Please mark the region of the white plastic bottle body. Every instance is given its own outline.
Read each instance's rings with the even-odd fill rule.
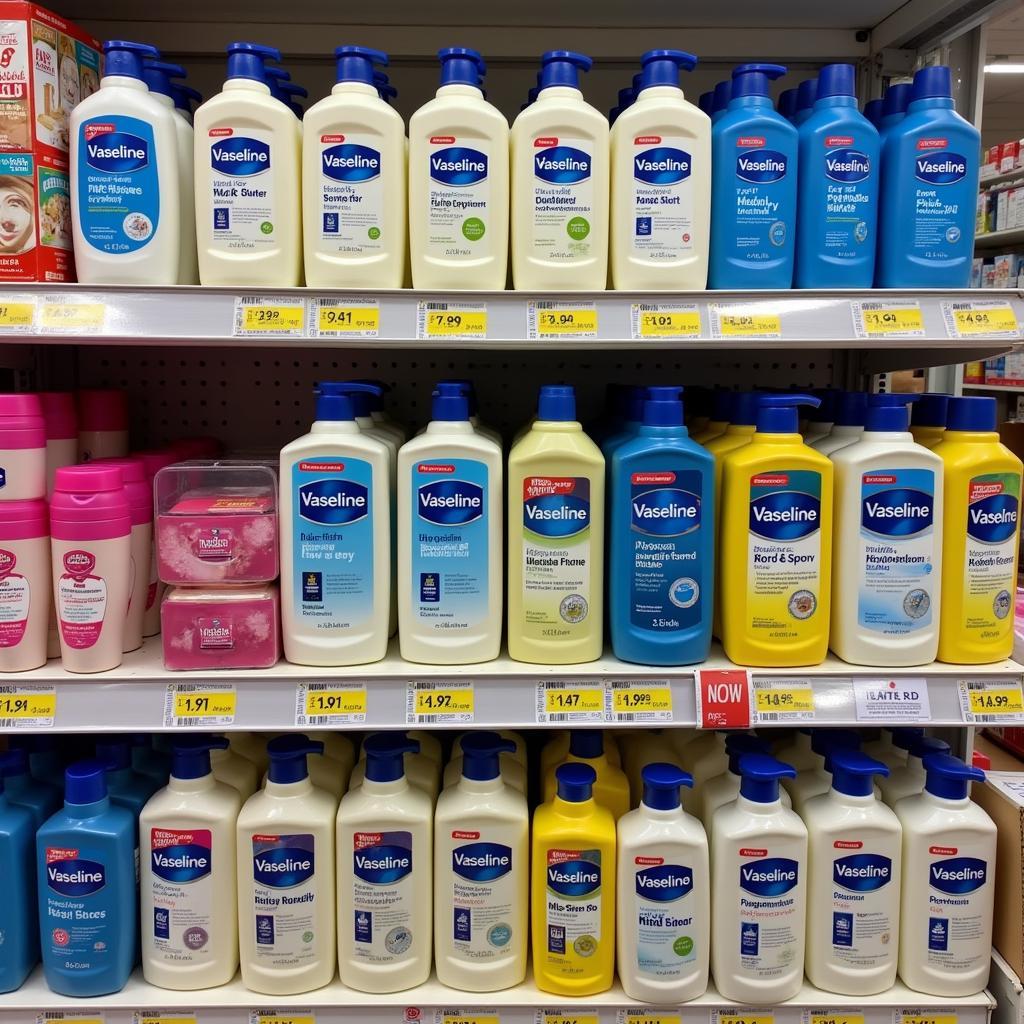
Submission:
[[[144,617],[149,586],[148,574],[150,557],[153,543],[153,525],[152,520],[142,523],[133,523],[130,536],[130,578],[129,601],[124,629],[123,648],[125,652],[133,651],[142,646]]]
[[[184,285],[195,285],[199,283],[195,209],[194,131],[191,121],[179,112],[175,110],[175,120],[180,192],[180,243],[178,283]]]
[[[716,810],[721,806],[732,802],[738,796],[740,787],[740,775],[727,771],[707,780],[702,787],[697,805],[697,815],[707,828]],[[787,790],[780,787],[779,797],[783,807],[792,808],[792,800]]]
[[[701,824],[680,809],[661,811],[642,806],[619,819],[617,831],[617,973],[628,997],[658,1004],[677,1004],[700,996],[707,989],[710,963],[710,869],[707,837]]]
[[[984,990],[990,969],[996,859],[996,826],[981,808],[969,800],[946,800],[926,792],[897,802],[895,811],[903,827],[903,867],[899,975],[904,984],[917,991],[944,997],[967,996]]]
[[[406,245],[406,204],[405,133],[401,115],[378,97],[375,89],[360,83],[339,83],[330,94],[307,110],[303,122],[302,186],[305,283],[309,287],[352,288],[402,288]]]
[[[209,751],[213,775],[218,781],[230,786],[237,791],[242,802],[246,801],[259,789],[260,779],[259,771],[254,763],[229,748],[224,750],[214,748]]]

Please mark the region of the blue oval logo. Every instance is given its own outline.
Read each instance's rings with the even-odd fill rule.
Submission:
[[[883,536],[904,538],[920,533],[933,525],[933,496],[917,489],[895,487],[888,490],[879,492],[863,499],[861,524],[864,529]]]
[[[103,864],[90,860],[78,858],[66,858],[46,864],[47,887],[65,897],[84,897],[95,893],[105,887],[105,869]]]
[[[381,154],[372,148],[354,144],[337,144],[322,150],[322,171],[325,176],[338,181],[349,183],[357,183],[372,180],[381,174]]]
[[[429,158],[430,178],[442,184],[454,187],[463,187],[476,184],[486,179],[488,171],[488,159],[485,154],[475,149],[464,147],[449,147],[430,154]]]
[[[299,513],[302,518],[315,523],[327,525],[347,525],[365,518],[369,513],[369,492],[366,486],[349,480],[327,478],[300,485],[298,491]]]
[[[149,164],[149,149],[147,141],[133,134],[115,131],[101,134],[85,142],[86,162],[91,167],[104,173],[126,173],[140,170]]]
[[[600,866],[590,861],[582,860],[569,860],[561,863],[549,865],[547,872],[547,882],[549,888],[560,895],[570,898],[581,898],[599,890],[601,882],[601,871]]]
[[[409,848],[392,845],[382,844],[353,852],[354,872],[356,876],[369,884],[378,885],[390,885],[409,875],[412,869],[412,854]]]
[[[551,184],[574,184],[588,179],[591,174],[591,157],[581,150],[566,146],[556,146],[542,149],[535,153],[534,162],[534,172],[536,177]]]
[[[477,842],[454,848],[452,852],[452,869],[455,874],[470,882],[481,883],[491,882],[509,873],[512,867],[512,852],[510,847],[500,844],[485,842]]]
[[[542,495],[524,500],[524,526],[536,534],[549,538],[563,539],[581,533],[589,527],[590,515],[590,502],[573,495]]]
[[[865,853],[852,855],[833,860],[833,878],[834,884],[849,891],[858,892],[869,892],[881,889],[892,880],[892,863],[890,858],[881,855]]]
[[[685,151],[672,147],[656,147],[634,155],[634,178],[649,185],[662,186],[677,184],[690,176],[692,168],[692,156]]]
[[[243,136],[232,136],[215,140],[211,146],[211,167],[219,173],[233,177],[251,177],[269,170],[271,165],[271,153],[269,145],[261,141]]]
[[[637,895],[651,901],[660,902],[670,902],[683,898],[693,890],[693,872],[689,867],[666,864],[642,869],[635,874],[635,890]]]
[[[631,501],[631,524],[633,529],[639,532],[660,537],[678,536],[699,528],[701,524],[701,501],[695,494],[676,488],[658,488],[633,497]]]
[[[994,544],[1001,543],[1013,537],[1017,529],[1018,517],[1018,500],[1014,495],[1002,493],[988,496],[970,504],[968,508],[968,534],[974,539],[984,543]]]
[[[870,158],[864,153],[855,149],[843,148],[829,151],[825,157],[825,164],[826,176],[832,180],[843,183],[853,183],[865,180],[871,174],[871,165]]]
[[[967,857],[956,857],[931,863],[929,870],[929,884],[933,888],[950,895],[962,895],[976,891],[984,885],[987,879],[987,863],[979,858]]]
[[[780,491],[764,495],[750,502],[749,529],[754,534],[773,541],[795,541],[811,535],[820,528],[820,499],[804,492]]]
[[[798,862],[789,858],[763,858],[740,866],[740,888],[747,892],[760,897],[771,898],[780,896],[792,890],[798,883]]]
[[[942,185],[951,184],[961,180],[966,177],[968,169],[967,159],[958,153],[944,151],[936,153],[928,153],[917,156],[915,162],[915,177],[919,180],[932,185]]]
[[[194,844],[182,844],[151,851],[151,868],[155,875],[169,882],[184,884],[191,883],[209,875],[211,871],[211,852],[209,848]]]
[[[311,878],[314,872],[314,856],[311,850],[283,845],[268,849],[254,855],[253,860],[254,881],[264,886],[274,888],[291,888],[299,885]]]
[[[788,165],[787,157],[782,152],[766,149],[748,150],[739,154],[736,161],[736,176],[742,180],[752,183],[771,183],[785,178]]]
[[[435,481],[421,486],[418,490],[418,513],[420,518],[440,526],[463,526],[482,517],[484,505],[484,492],[481,486],[469,482],[447,479]]]

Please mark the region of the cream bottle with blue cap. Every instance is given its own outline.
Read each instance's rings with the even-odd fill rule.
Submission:
[[[567,50],[551,50],[541,57],[542,70],[536,100],[517,116],[511,130],[511,242],[513,287],[518,290],[543,291],[574,290],[603,290],[607,280],[609,221],[609,130],[607,117],[584,100],[578,76],[592,67],[592,58]]]
[[[194,990],[224,985],[234,977],[239,965],[238,942],[236,823],[243,802],[236,788],[217,780],[212,771],[210,752],[228,748],[227,738],[198,734],[174,737],[169,783],[147,802],[140,816],[140,912],[143,974],[148,983],[172,990]]]
[[[832,427],[828,433],[811,438],[806,443],[816,450],[828,456],[859,440],[864,433],[868,398],[866,393],[852,391],[839,391],[835,399]]]
[[[841,749],[859,750],[860,736],[855,730],[838,728],[817,728],[812,731],[811,748],[815,758],[813,767],[800,771],[795,778],[784,780],[783,785],[790,795],[793,809],[800,815],[809,800],[827,791],[831,785],[831,756],[834,751]]]
[[[524,981],[527,965],[529,866],[529,813],[525,794],[504,780],[498,755],[513,753],[515,744],[488,730],[464,734],[461,739],[461,777],[438,798],[434,826],[434,899],[435,961],[438,982],[465,992],[485,992],[508,988]]]
[[[691,785],[692,777],[672,764],[650,762],[642,770],[643,795],[639,806],[622,817],[617,824],[617,955],[619,979],[628,997],[656,1004],[677,1004],[701,996],[707,988],[710,959],[710,873],[707,835],[701,823],[682,809],[679,788]]]
[[[939,738],[922,734],[913,738],[906,752],[907,756],[906,762],[893,768],[889,776],[880,780],[879,784],[882,800],[892,808],[903,798],[916,795],[923,791],[926,781],[924,762],[925,758],[933,754],[951,754],[950,745]]]
[[[71,113],[69,131],[72,174],[71,216],[77,280],[84,284],[130,284],[154,286],[180,283],[180,188],[174,111],[152,95],[144,79],[143,58],[159,58],[159,52],[150,45],[113,39],[104,44],[105,64],[99,90],[82,100]]]
[[[432,945],[433,803],[429,796],[405,778],[404,755],[419,752],[419,743],[400,733],[375,733],[363,743],[366,765],[363,782],[343,797],[336,817],[338,896],[338,960],[341,983],[357,990],[370,993],[399,992],[425,982],[430,974]]]
[[[329,95],[312,106],[305,114],[302,169],[304,257],[306,286],[349,288],[401,288],[406,246],[406,207],[405,132],[401,116],[382,98],[374,84],[374,65],[386,65],[389,57],[380,51],[358,46],[341,46],[335,49],[336,83]]]
[[[741,732],[730,732],[725,739],[725,748],[728,759],[728,768],[723,772],[708,778],[693,801],[695,814],[704,824],[706,828],[710,826],[713,814],[718,808],[735,800],[740,790],[740,761],[747,753],[768,753],[768,742],[760,737]],[[793,806],[790,796],[786,789],[780,789],[780,799],[785,807]]]
[[[325,985],[335,976],[335,801],[332,795],[314,787],[308,775],[306,760],[308,754],[322,754],[323,745],[299,733],[274,738],[268,745],[269,773],[265,786],[244,804],[236,822],[239,940],[242,982],[248,990],[273,996],[309,992]]]

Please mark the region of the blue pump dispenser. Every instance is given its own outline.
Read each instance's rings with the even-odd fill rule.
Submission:
[[[793,767],[766,754],[750,753],[741,757],[739,765],[741,778],[740,789],[740,796],[755,803],[773,803],[779,801],[779,783],[782,778],[795,778],[797,773]]]
[[[680,787],[684,786],[692,788],[694,780],[691,774],[670,763],[654,762],[644,766],[641,771],[641,777],[643,788],[642,802],[647,807],[654,810],[671,811],[681,807]]]
[[[968,800],[971,782],[984,782],[986,773],[978,768],[965,764],[961,759],[945,753],[927,755],[923,762],[926,773],[925,791],[935,796],[952,801]]]
[[[886,393],[868,395],[864,420],[865,432],[907,432],[909,426],[910,404],[921,396],[914,394],[902,394]]]
[[[777,112],[787,120],[792,123],[796,113],[797,108],[798,92],[798,88],[790,88],[782,91],[778,97]]]
[[[620,427],[616,432],[608,436],[601,444],[601,448],[606,460],[610,459],[613,453],[627,441],[635,437],[642,423],[644,404],[646,398],[647,388],[643,386],[626,385],[622,400],[622,419]]]
[[[44,781],[35,778],[30,774],[28,754],[24,748],[14,747],[6,752],[0,752],[0,775],[5,781],[5,791],[8,802],[26,808],[32,815],[36,829],[59,808],[61,802],[59,790]]]
[[[883,101],[880,97],[868,101],[865,104],[862,112],[867,119],[879,130],[882,115]]]
[[[96,744],[96,759],[105,765],[107,772],[107,790],[112,802],[129,810],[137,817],[148,800],[159,787],[152,777],[135,773],[132,768],[131,744],[129,737],[120,737],[106,739]]]
[[[105,59],[103,77],[125,77],[144,81],[144,59],[160,59],[160,53],[156,48],[148,44],[119,40],[108,40],[103,45]]]
[[[857,750],[840,748],[833,751],[831,756],[832,788],[837,792],[856,797],[874,797],[874,780],[876,776],[887,777],[891,774],[888,766]]]
[[[449,47],[438,51],[438,58],[441,63],[441,73],[440,82],[441,86],[464,85],[481,88],[482,79],[486,71],[486,65],[481,54],[473,49],[461,47]]]
[[[265,64],[266,60],[281,61],[281,53],[275,48],[247,42],[233,42],[227,46],[227,80],[242,79],[255,81],[264,85],[272,92],[267,76]]]
[[[288,734],[273,739],[267,743],[267,752],[269,757],[268,782],[276,784],[288,785],[300,782],[308,778],[307,754],[323,754],[324,744],[320,741],[309,740],[304,734]]]
[[[821,400],[815,396],[802,394],[759,394],[758,399],[758,410],[756,422],[757,433],[798,434],[799,426],[798,406],[807,406],[816,408],[821,404]]]
[[[36,901],[35,840],[36,827],[31,811],[27,808],[13,803],[6,796],[2,777],[0,777],[0,877],[4,878],[5,895],[0,904],[0,935],[4,936],[0,948],[0,993],[14,991],[21,986],[39,959],[39,915]]]
[[[501,737],[497,732],[485,731],[466,733],[461,739],[460,744],[463,752],[462,777],[474,781],[490,781],[500,776],[500,754],[515,752],[515,743]]]
[[[880,118],[877,125],[883,147],[889,131],[904,119],[910,99],[911,83],[896,83],[888,87],[883,98]]]

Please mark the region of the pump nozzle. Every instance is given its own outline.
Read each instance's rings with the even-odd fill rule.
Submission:
[[[798,433],[799,424],[798,407],[805,406],[816,408],[821,405],[821,399],[811,395],[801,394],[760,394],[758,400],[758,409],[756,428],[758,433]]]
[[[698,107],[706,114],[710,117],[713,111],[713,91],[708,91],[700,94],[698,101]]]
[[[298,782],[308,777],[307,754],[323,754],[324,746],[323,742],[311,740],[302,733],[279,736],[269,741],[267,747],[270,763],[268,773],[268,780],[273,783],[288,784]]]
[[[952,800],[967,799],[970,782],[980,782],[985,780],[985,772],[976,767],[967,765],[959,758],[946,754],[932,754],[924,759],[924,768],[926,772],[925,790],[934,796]]]
[[[890,773],[888,766],[854,749],[836,749],[831,753],[832,773],[832,788],[838,792],[854,796],[869,796],[873,794],[875,776],[887,777]]]
[[[542,421],[550,421],[571,422],[576,419],[576,408],[575,389],[570,385],[542,385],[539,393],[537,418]]]
[[[865,417],[865,430],[871,432],[906,432],[909,426],[910,410],[910,403],[917,401],[919,397],[917,394],[889,393],[880,393],[867,396],[867,409]]]
[[[579,89],[579,71],[588,72],[593,64],[592,58],[576,52],[567,50],[552,50],[544,53],[541,58],[542,67],[539,87],[540,91],[552,87]]]
[[[656,762],[645,765],[641,771],[643,790],[642,802],[647,807],[657,810],[672,810],[681,806],[680,791],[681,786],[692,787],[694,781],[691,774],[670,763]]]
[[[151,93],[157,93],[174,99],[174,90],[176,86],[171,82],[172,78],[186,78],[187,71],[180,65],[153,59],[148,59],[144,62],[143,73],[143,79]]]
[[[743,797],[756,803],[772,803],[779,799],[779,781],[783,778],[795,778],[797,773],[793,767],[778,760],[770,755],[759,753],[749,753],[741,757],[739,765],[741,778],[740,792]]]
[[[419,753],[420,745],[418,741],[410,738],[403,732],[384,732],[371,735],[364,741],[363,750],[366,760],[364,779],[376,782],[392,782],[404,777],[404,755],[408,753]]]
[[[106,739],[96,743],[95,750],[96,759],[105,765],[105,769],[117,771],[131,768],[131,746],[128,737]]]
[[[670,49],[654,49],[644,53],[641,58],[642,71],[638,91],[653,87],[680,87],[680,70],[693,71],[699,59],[694,55],[685,51]]]
[[[792,121],[797,109],[797,88],[791,88],[783,91],[779,96],[777,108],[778,113],[788,120]]]
[[[799,83],[797,95],[797,107],[795,117],[798,123],[811,115],[816,100],[818,84],[816,78],[811,78]]]
[[[358,82],[376,87],[374,65],[388,66],[389,56],[382,51],[360,46],[347,45],[335,48],[334,55],[336,62],[336,82]]]
[[[103,77],[128,77],[144,81],[144,58],[158,60],[161,56],[158,49],[148,44],[122,40],[107,40],[103,46],[105,58]]]
[[[718,82],[713,90],[712,111],[712,119],[716,118],[726,111],[732,94],[732,84],[730,80]]]
[[[854,391],[841,391],[836,401],[833,421],[836,426],[864,426],[866,410],[868,399],[864,392]]]
[[[470,413],[469,400],[467,391],[461,383],[443,381],[438,383],[432,394],[432,421],[463,422],[468,421]]]
[[[725,742],[725,747],[728,758],[728,768],[729,772],[736,775],[740,775],[740,762],[743,756],[753,753],[769,754],[768,743],[761,738],[748,733],[738,732],[727,735]]]
[[[380,397],[383,393],[383,389],[380,385],[364,381],[344,381],[335,383],[337,393],[348,397],[356,417],[370,417],[374,406],[373,400],[374,396]]]
[[[947,754],[951,752],[950,746],[947,742],[936,737],[925,735],[920,735],[915,738],[908,751],[908,755],[923,760],[932,755]]]
[[[193,734],[174,738],[172,745],[172,760],[171,775],[177,779],[192,779],[205,777],[211,773],[210,751],[214,749],[227,749],[229,743],[226,737],[206,734]]]
[[[467,85],[480,88],[482,79],[486,72],[486,65],[480,53],[473,49],[461,47],[449,47],[438,51],[438,58],[441,63],[441,85]]]
[[[859,750],[861,739],[858,733],[849,729],[819,728],[812,731],[811,747],[813,752],[823,758],[825,770],[831,772],[831,756],[838,749]]]
[[[732,82],[731,99],[753,96],[766,98],[770,96],[769,81],[777,79],[787,73],[787,68],[781,65],[762,63],[750,63],[737,66],[732,73]]]
[[[227,47],[228,60],[227,67],[227,79],[244,79],[253,80],[270,86],[265,65],[266,60],[281,61],[280,51],[275,48],[253,43],[240,41],[230,43]]]
[[[192,112],[191,102],[194,101],[197,105],[201,105],[203,101],[203,96],[199,91],[185,84],[172,83],[172,93],[176,107],[181,110],[187,113],[191,116]]]
[[[503,753],[511,753],[515,751],[515,743],[503,738],[496,732],[484,730],[484,731],[463,734],[460,743],[463,752],[462,777],[477,781],[488,781],[500,776],[500,762],[499,755]]]

